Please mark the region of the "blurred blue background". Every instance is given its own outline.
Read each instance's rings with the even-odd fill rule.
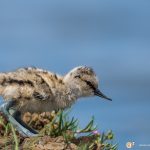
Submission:
[[[90,120],[91,116],[95,115],[95,121],[100,129],[100,132],[112,129],[115,134],[115,138],[119,145],[119,149],[126,149],[125,144],[129,141],[135,141],[134,149],[140,149],[139,144],[150,144],[150,59],[150,1],[146,0],[129,0],[123,1],[117,0],[111,1],[107,0],[93,1],[86,0],[66,1],[35,0],[29,1],[6,1],[0,1],[0,72],[9,71],[20,67],[29,66],[35,66],[63,74],[64,74],[74,67],[80,65],[85,65],[93,67],[101,81],[100,85],[101,89],[105,94],[114,100],[111,102],[102,100],[97,97],[93,98],[87,98],[76,103],[72,108],[71,114],[80,120],[80,124],[82,128]]]

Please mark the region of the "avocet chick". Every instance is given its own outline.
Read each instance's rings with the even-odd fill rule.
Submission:
[[[0,94],[7,102],[0,106],[0,109],[14,126],[15,126],[20,133],[25,136],[33,136],[36,132],[25,124],[22,120],[22,116],[25,112],[38,113],[46,112],[50,112],[54,110],[64,109],[70,107],[78,98],[83,97],[93,96],[95,95],[106,99],[111,101],[111,99],[105,96],[98,88],[98,80],[95,73],[92,68],[84,66],[80,66],[75,68],[68,73],[64,77],[51,72],[36,68],[22,68],[17,70],[13,72],[4,73],[0,73]],[[11,117],[9,110],[13,108],[15,110]]]

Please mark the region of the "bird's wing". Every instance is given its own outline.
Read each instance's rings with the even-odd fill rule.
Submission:
[[[20,68],[22,69],[19,69],[14,72],[0,74],[0,96],[1,94],[4,98],[5,99],[19,99],[21,98],[26,99],[30,100],[28,99],[46,100],[52,97],[52,93],[50,87],[40,74],[42,73],[40,72],[39,74],[39,71],[33,68],[28,69],[24,68]]]
[[[49,99],[50,97],[51,96],[47,93],[39,92],[35,91],[33,94],[33,97],[38,100],[43,100],[41,101],[45,100],[44,101]]]

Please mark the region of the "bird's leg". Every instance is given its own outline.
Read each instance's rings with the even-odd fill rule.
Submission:
[[[26,124],[21,118],[21,112],[19,111],[15,111],[12,116],[14,117],[16,121],[22,125],[23,127],[27,129],[31,132],[35,134],[38,134],[38,132],[33,129]]]
[[[10,116],[9,109],[10,108],[13,106],[14,106],[15,103],[12,99],[11,101],[7,101],[1,105],[0,106],[0,111],[3,112],[3,113],[9,122],[13,123],[12,124],[21,135],[25,137],[35,136],[38,135],[34,133],[36,132],[33,133],[27,129],[19,123],[18,124],[17,120],[14,119],[14,117],[13,118],[11,114]],[[17,112],[16,115],[13,116],[18,116],[17,115]]]

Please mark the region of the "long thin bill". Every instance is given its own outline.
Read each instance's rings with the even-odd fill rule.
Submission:
[[[94,93],[95,95],[108,100],[112,101],[112,99],[111,99],[106,96],[98,89],[97,90],[96,89]]]

